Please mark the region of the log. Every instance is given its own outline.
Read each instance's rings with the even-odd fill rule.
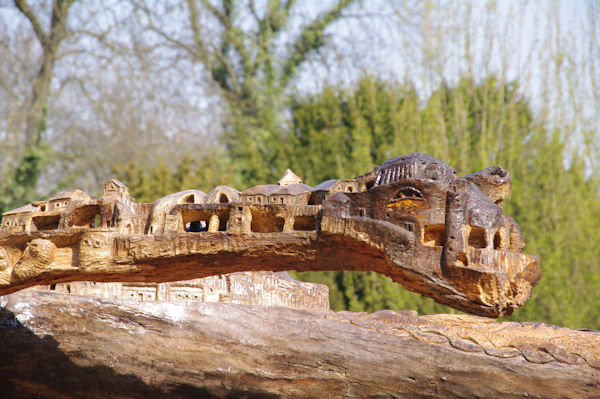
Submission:
[[[413,311],[383,311],[372,314],[265,307],[223,303],[139,302],[100,299],[39,291],[25,290],[0,298],[3,307],[0,311],[0,397],[15,398],[195,398],[199,397],[336,398],[400,397],[431,398],[466,397],[493,398],[591,398],[600,396],[600,332],[574,330],[537,323],[497,322],[486,318],[463,315],[419,316]]]

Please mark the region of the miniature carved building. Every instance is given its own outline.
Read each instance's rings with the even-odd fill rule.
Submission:
[[[94,202],[88,194],[80,190],[71,190],[62,192],[46,201],[37,201],[3,214],[3,226],[15,232],[48,231],[56,230],[65,223],[65,216],[73,209],[90,204]]]
[[[262,185],[250,188],[239,193],[241,204],[250,204],[265,205],[269,204],[276,205],[284,205],[299,206],[308,205],[308,200],[312,189],[309,185],[302,184],[302,180],[289,169],[287,169],[277,185]]]
[[[229,274],[169,283],[113,283],[75,282],[41,286],[34,288],[40,290],[47,290],[64,293],[110,299],[141,301],[169,301],[214,302],[267,306],[274,306],[307,309],[329,309],[328,286],[293,280],[287,273],[259,272],[240,272]]]
[[[220,302],[267,306],[280,306],[296,308],[329,309],[328,287],[324,285],[295,281],[286,273],[258,272],[241,272],[224,275],[169,283],[112,283],[78,282],[41,286],[37,289],[104,298],[141,301],[187,301]],[[88,221],[86,227],[93,227],[91,213],[97,213],[100,207],[104,208],[105,220],[111,220],[107,225],[116,228],[123,234],[138,233],[141,228],[136,214],[144,211],[144,204],[137,204],[131,196],[127,187],[114,178],[105,184],[104,194],[98,205],[85,193],[79,190],[61,193],[48,201],[49,209],[67,209],[71,203],[77,201],[80,206],[73,211],[77,214],[81,214],[84,207],[94,207],[93,212],[86,212],[88,218],[76,217],[74,218]],[[178,205],[187,204],[227,204],[232,201],[244,200],[252,197],[252,190],[240,193],[231,187],[219,186],[211,191],[208,195],[198,190],[187,190],[169,195],[159,199],[153,203],[150,213],[150,222],[145,230],[146,234],[164,233],[169,211]],[[294,205],[295,203],[306,204],[311,188],[301,183],[301,179],[288,169],[284,174],[278,185],[256,186],[254,192],[264,193],[264,187],[273,187],[277,193],[274,197],[265,196],[265,203],[272,203]],[[209,231],[210,217],[209,220],[186,222],[185,230],[191,232]],[[83,226],[86,222],[80,222],[76,225]]]
[[[79,190],[62,193],[46,201],[35,202],[4,214],[0,231],[0,295],[34,285],[86,280],[159,283],[245,271],[324,270],[372,270],[387,275],[407,288],[464,311],[491,317],[509,314],[524,303],[541,275],[538,258],[520,253],[525,247],[519,225],[500,208],[511,187],[510,174],[496,165],[464,177],[458,177],[451,166],[426,154],[413,153],[391,159],[367,174],[352,179],[330,180],[311,188],[288,169],[278,183],[256,186],[240,192],[231,187],[219,186],[207,194],[197,190],[188,190],[161,198],[152,203],[136,203],[125,185],[113,179],[106,183],[102,198],[95,200]],[[151,286],[127,284],[139,290],[160,291]]]

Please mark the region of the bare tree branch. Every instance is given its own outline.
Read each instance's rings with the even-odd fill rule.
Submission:
[[[305,60],[309,53],[317,50],[323,46],[323,40],[322,38],[324,30],[334,21],[340,17],[343,11],[357,0],[340,0],[333,8],[325,12],[304,28],[292,46],[292,52],[289,56],[284,65],[280,79],[280,87],[285,87],[296,71],[298,66]]]
[[[39,23],[36,15],[32,11],[29,6],[26,0],[14,0],[15,5],[24,16],[28,19],[31,24],[38,39],[42,45],[42,47],[45,47],[48,40],[48,35],[43,29]]]

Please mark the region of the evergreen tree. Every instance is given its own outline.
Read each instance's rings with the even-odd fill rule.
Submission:
[[[113,166],[112,171],[115,176],[128,186],[133,197],[139,202],[152,202],[161,197],[172,193],[189,189],[198,189],[207,193],[218,185],[233,185],[234,175],[233,166],[223,150],[213,149],[208,151],[202,157],[195,159],[188,157],[183,158],[175,170],[168,168],[164,162],[159,159],[153,168],[149,170],[142,169],[135,162]]]

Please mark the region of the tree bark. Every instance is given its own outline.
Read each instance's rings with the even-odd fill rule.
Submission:
[[[53,68],[58,56],[58,51],[62,41],[67,36],[66,23],[69,8],[75,0],[53,0],[49,27],[45,31],[36,15],[29,6],[27,0],[14,0],[15,5],[31,24],[42,49],[41,64],[32,86],[30,98],[26,107],[27,111],[25,134],[25,148],[36,148],[40,146],[43,133],[45,129],[48,101],[50,94],[50,87],[53,75]]]
[[[600,332],[580,331],[534,323],[500,323],[479,317],[450,315],[418,316],[414,312],[384,311],[369,315],[358,313],[323,311],[307,311],[231,304],[109,301],[36,291],[24,291],[2,297],[3,310],[0,319],[0,373],[0,392],[7,397],[81,398],[128,397],[152,398],[221,397],[421,397],[427,398],[471,397],[597,397],[600,391]]]

